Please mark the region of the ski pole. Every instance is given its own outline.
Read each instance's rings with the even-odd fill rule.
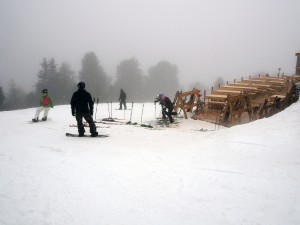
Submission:
[[[142,106],[141,121],[141,125],[142,123],[143,125],[142,120],[144,107],[144,103]]]
[[[155,119],[156,117],[156,102],[154,103],[155,105]]]
[[[108,108],[109,117],[107,118],[110,118],[110,114],[109,103],[107,103],[108,107]]]
[[[113,118],[112,111],[112,100],[111,103],[111,118]]]
[[[218,117],[218,110],[217,108],[216,118],[215,125],[215,129],[213,130],[216,130]]]
[[[131,110],[130,119],[129,123],[131,123],[132,115],[133,107],[133,103],[132,101],[132,106]]]
[[[125,114],[126,110],[124,108],[124,121],[125,119]]]
[[[99,98],[97,98],[97,101],[95,113],[95,119],[96,121],[97,110],[98,106]]]

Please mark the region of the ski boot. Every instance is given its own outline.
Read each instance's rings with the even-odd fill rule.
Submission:
[[[38,118],[34,118],[33,117],[32,122],[38,122]]]
[[[85,130],[83,126],[82,129],[81,127],[78,131],[79,133],[79,137],[83,137],[85,132]]]
[[[93,132],[91,135],[91,137],[97,137],[98,136],[98,132]]]
[[[42,121],[46,121],[47,119],[47,117],[43,117],[42,120]]]

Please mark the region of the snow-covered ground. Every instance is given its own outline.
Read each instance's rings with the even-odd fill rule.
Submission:
[[[75,118],[71,116],[70,106],[56,106],[49,111],[49,121],[33,124],[29,123],[35,112],[35,108],[5,112],[0,112],[0,225],[7,225],[300,225],[300,103],[298,102],[277,115],[251,123],[230,128],[219,127],[202,121],[179,119],[179,127],[153,130],[131,125],[112,125],[108,128],[98,128],[99,134],[109,134],[109,138],[74,138],[65,136],[66,132],[76,133],[77,129],[68,125],[75,124]],[[142,104],[135,104],[132,113],[132,122],[144,123],[152,121],[159,115],[158,108],[155,114],[154,103],[146,103],[142,117]],[[112,117],[129,120],[130,111],[113,110],[119,106],[114,102]],[[108,117],[108,104],[100,104],[97,109],[97,119]],[[209,130],[205,132],[198,131],[202,128]]]

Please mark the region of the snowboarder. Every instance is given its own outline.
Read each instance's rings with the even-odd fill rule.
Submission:
[[[174,122],[173,116],[172,118],[173,104],[169,98],[162,94],[159,94],[156,98],[154,102],[156,105],[156,102],[160,102],[159,103],[162,107],[162,118],[165,120],[167,115],[171,124],[172,123]]]
[[[53,101],[50,95],[48,95],[48,90],[46,89],[44,89],[41,91],[42,95],[41,94],[40,99],[39,103],[41,105],[36,109],[35,118],[32,119],[33,122],[38,122],[39,118],[39,114],[43,111],[44,111],[44,116],[42,117],[42,121],[46,121],[47,119],[48,113],[51,107],[52,109],[53,107]]]
[[[93,115],[94,103],[92,99],[91,94],[85,90],[85,83],[83,82],[79,82],[77,86],[78,90],[73,93],[70,104],[71,104],[71,106],[72,116],[76,117],[79,135],[80,137],[84,136],[85,131],[82,119],[84,118],[89,124],[91,136],[94,137],[98,136],[98,133],[96,129],[96,126],[93,120],[92,115]]]
[[[122,105],[124,105],[124,109],[126,110],[127,109],[126,104],[126,94],[122,88],[120,91],[119,101],[120,103],[120,108],[118,109],[122,110]]]

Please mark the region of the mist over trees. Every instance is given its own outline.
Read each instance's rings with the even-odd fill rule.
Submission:
[[[179,86],[178,70],[177,66],[166,61],[160,61],[157,65],[153,66],[150,67],[148,71],[148,77],[146,83],[147,83],[146,88],[149,96],[153,99],[156,95],[160,94],[164,94],[168,96],[173,95],[178,90]]]
[[[94,52],[90,52],[85,54],[82,60],[82,68],[80,72],[79,73],[79,80],[85,82],[88,90],[90,92],[92,96],[96,98],[100,98],[101,101],[107,101],[109,96],[110,96],[111,78],[107,76],[97,57]]]
[[[5,101],[5,97],[2,87],[0,87],[0,111],[3,107],[4,101]]]
[[[24,102],[26,94],[25,93],[21,88],[17,86],[17,85],[13,78],[10,82],[9,86],[8,95],[7,93],[5,108],[10,108],[8,109],[14,110],[25,107],[25,102]]]
[[[223,86],[225,83],[223,79],[224,78],[218,77],[216,81],[214,83],[214,88],[218,88],[219,86]]]
[[[77,88],[77,87],[75,79],[75,72],[73,71],[68,63],[64,62],[59,68],[57,76],[57,83],[54,95],[52,96],[56,99],[56,104],[64,104],[69,103],[70,100],[73,93]]]
[[[115,91],[113,92],[119,94],[121,88],[124,90],[127,95],[127,101],[142,101],[144,98],[145,94],[143,90],[144,90],[144,79],[142,71],[139,64],[138,60],[134,58],[124,60],[120,62],[120,63],[117,67],[116,80],[114,86],[113,86]]]
[[[40,64],[41,68],[37,74],[38,80],[35,86],[36,87],[35,94],[37,100],[39,95],[40,97],[40,92],[44,89],[48,89],[48,93],[53,99],[55,104],[64,104],[69,103],[71,95],[72,95],[72,91],[76,90],[76,83],[74,79],[74,73],[70,67],[67,63],[63,63],[58,71],[57,65],[52,57],[48,62],[47,59],[43,59],[43,62]]]
[[[54,105],[65,104],[69,104],[71,96],[77,88],[77,84],[80,80],[86,83],[86,88],[96,100],[98,97],[100,102],[118,102],[121,87],[127,93],[127,102],[138,102],[153,101],[158,94],[164,94],[173,99],[175,92],[182,88],[179,82],[177,65],[171,63],[167,61],[159,61],[156,65],[150,66],[146,74],[141,70],[139,61],[134,57],[120,61],[116,68],[115,82],[112,82],[112,77],[108,76],[105,71],[98,58],[94,52],[87,52],[83,57],[81,61],[81,68],[77,75],[66,61],[58,65],[54,58],[48,59],[44,58],[40,64],[40,68],[37,73],[37,79],[33,86],[33,90],[28,93],[19,88],[14,80],[11,81],[9,88],[6,94],[0,86],[0,110],[8,110],[19,109],[29,107],[36,107],[39,103],[39,98],[43,89],[47,89],[54,101]]]
[[[201,91],[202,92],[205,90],[209,90],[210,88],[206,85],[200,82],[193,82],[195,83],[191,83],[188,88],[188,90],[193,90],[191,89],[195,88]]]

